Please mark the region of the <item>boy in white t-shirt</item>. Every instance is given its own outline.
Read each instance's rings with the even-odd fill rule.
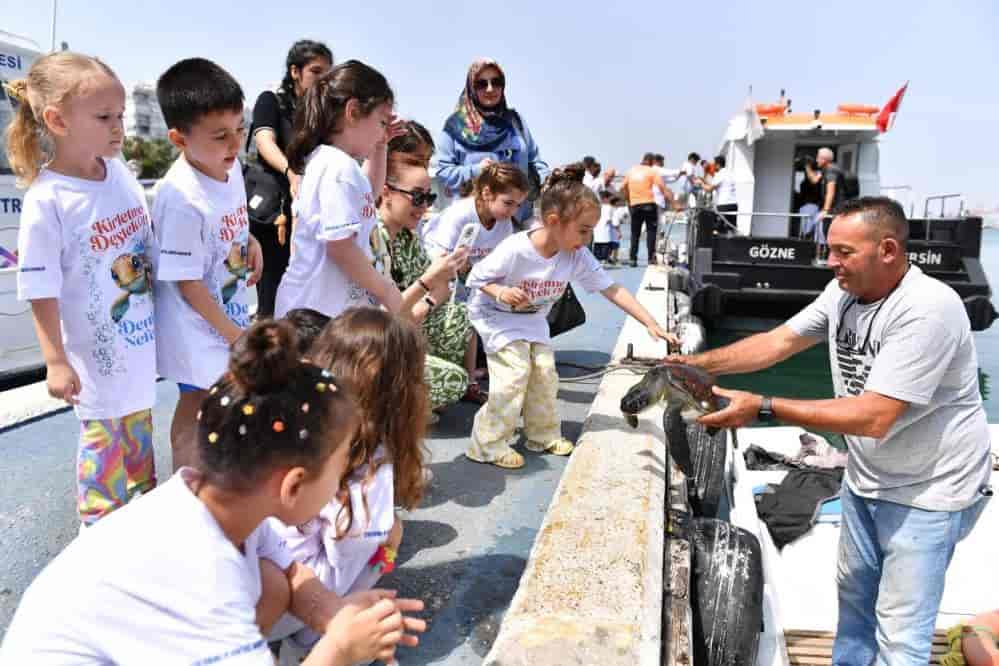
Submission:
[[[600,213],[600,217],[593,232],[593,254],[599,261],[603,262],[609,260],[610,244],[612,237],[612,226],[613,208],[610,202],[613,194],[609,191],[605,190],[598,194],[601,202]]]
[[[21,185],[30,185],[24,197],[18,239],[18,299],[29,301],[46,367],[48,392],[74,406],[80,425],[77,465],[77,507],[82,524],[90,525],[126,503],[133,494],[149,492],[155,485],[151,407],[155,397],[155,332],[149,260],[154,240],[143,192],[126,166],[117,158],[123,136],[124,88],[111,70],[97,59],[64,51],[44,56],[34,63],[26,80],[12,82],[8,90],[20,107],[8,130],[8,156]],[[53,153],[44,154],[40,138],[48,141]]]
[[[224,373],[231,344],[250,323],[247,290],[259,277],[263,267],[259,246],[249,233],[245,190],[238,155],[246,131],[243,116],[243,93],[238,83],[220,66],[199,57],[180,61],[168,69],[158,80],[157,95],[168,129],[168,139],[182,152],[158,186],[152,214],[159,249],[154,264],[157,289],[156,317],[162,343],[157,348],[157,368],[160,375],[178,384],[180,395],[170,428],[174,469],[196,465],[194,442],[195,416],[208,388]]]
[[[643,324],[652,336],[677,342],[629,292],[613,282],[586,247],[599,216],[601,207],[590,189],[582,185],[583,165],[575,164],[552,172],[541,195],[542,226],[511,236],[472,269],[466,284],[475,291],[468,307],[470,319],[484,341],[490,377],[489,401],[475,415],[470,446],[465,455],[472,460],[514,470],[526,464],[522,455],[510,448],[522,416],[528,451],[570,455],[575,445],[562,437],[557,405],[558,379],[546,315],[573,280],[589,292],[600,291],[603,296]]]
[[[609,244],[609,262],[613,265],[617,265],[621,236],[621,227],[629,221],[629,212],[624,200],[620,197],[616,196],[611,199],[612,208],[611,227],[611,240]]]

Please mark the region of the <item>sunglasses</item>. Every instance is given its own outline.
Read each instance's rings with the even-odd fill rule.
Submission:
[[[475,90],[484,91],[491,85],[495,89],[504,87],[505,81],[503,77],[494,77],[490,78],[484,78],[475,80],[474,84]]]
[[[386,187],[393,191],[407,195],[411,200],[414,206],[419,207],[424,205],[429,206],[433,204],[437,198],[437,194],[428,191],[416,190],[405,190],[386,183]]]

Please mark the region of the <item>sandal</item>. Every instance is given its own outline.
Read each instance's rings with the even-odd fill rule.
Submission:
[[[494,460],[487,461],[483,460],[477,460],[466,453],[466,457],[473,461],[485,464],[491,464],[506,469],[519,469],[525,465],[525,458],[519,453],[510,449],[499,458]]]
[[[462,396],[461,401],[475,403],[483,406],[488,400],[488,393],[481,388],[478,383],[473,381],[468,384],[465,394]]]
[[[569,456],[573,451],[576,446],[565,438],[558,438],[546,444],[538,443],[530,440],[525,443],[526,448],[532,451],[540,453],[545,452],[561,456]]]

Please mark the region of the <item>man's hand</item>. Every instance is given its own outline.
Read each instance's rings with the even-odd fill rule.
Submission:
[[[723,389],[714,385],[713,390],[715,395],[729,399],[729,405],[720,411],[705,415],[698,418],[698,423],[709,427],[724,428],[736,428],[745,426],[756,420],[762,405],[762,396],[748,392]]]
[[[252,272],[246,282],[246,286],[250,287],[256,284],[262,276],[263,264],[262,248],[256,238],[250,233],[247,248],[247,265]]]

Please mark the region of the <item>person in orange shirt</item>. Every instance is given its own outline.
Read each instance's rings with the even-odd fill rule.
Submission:
[[[646,229],[646,242],[648,261],[651,266],[657,263],[655,254],[658,225],[658,210],[653,188],[658,186],[668,203],[673,199],[672,192],[667,188],[658,172],[653,168],[654,158],[653,153],[646,153],[640,164],[633,167],[626,173],[621,189],[621,195],[627,202],[630,210],[631,227],[630,262],[632,267],[637,266],[638,249],[643,225]]]

